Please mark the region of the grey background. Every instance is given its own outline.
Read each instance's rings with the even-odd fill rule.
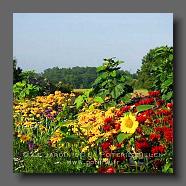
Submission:
[[[185,185],[186,179],[186,163],[185,159],[186,155],[185,148],[186,138],[185,131],[186,133],[185,107],[186,103],[185,94],[186,96],[185,84],[186,54],[185,49],[186,51],[186,20],[184,10],[186,6],[184,0],[65,0],[1,0],[0,3],[0,148],[0,185],[27,185],[43,185],[47,186],[52,185],[82,185],[102,185],[100,186],[108,185],[136,185],[140,186],[157,185],[168,185],[172,186],[179,185]],[[13,38],[12,25],[13,12],[66,12],[109,12],[132,12],[130,13],[139,12],[174,12],[174,39],[175,61],[174,69],[175,75],[175,102],[174,106],[175,142],[175,150],[176,154],[175,159],[175,174],[171,175],[90,175],[16,175],[12,173],[12,123],[12,59],[13,51],[12,42]]]

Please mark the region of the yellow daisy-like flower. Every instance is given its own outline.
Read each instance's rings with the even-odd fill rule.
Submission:
[[[60,141],[61,141],[62,137],[58,136],[52,136],[50,139],[51,143],[54,144]]]
[[[26,135],[19,135],[20,137],[20,141],[24,143],[25,142],[30,140],[30,137]]]
[[[125,133],[133,134],[136,130],[139,124],[137,120],[136,122],[136,117],[131,113],[128,115],[124,115],[126,116],[122,117],[120,121],[121,121],[121,131]]]
[[[114,145],[112,145],[108,148],[110,148],[111,151],[112,149],[112,151],[117,149],[118,148]]]
[[[89,148],[90,147],[86,146],[82,148],[81,152],[86,152]]]

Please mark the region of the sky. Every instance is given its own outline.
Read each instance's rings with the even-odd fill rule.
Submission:
[[[173,46],[173,14],[169,13],[14,13],[13,18],[13,57],[17,59],[18,65],[20,67],[24,70],[34,70],[37,72],[41,72],[46,69],[58,66],[60,68],[64,67],[67,68],[77,66],[100,66],[105,58],[115,57],[125,62],[121,66],[122,69],[135,73],[137,69],[140,69],[143,56],[147,54],[150,49],[164,45]]]

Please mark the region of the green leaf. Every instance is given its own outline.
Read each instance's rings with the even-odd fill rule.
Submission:
[[[117,139],[118,143],[124,142],[122,141],[129,138],[133,135],[132,134],[120,133],[119,135],[118,133]]]
[[[88,98],[92,90],[93,89],[89,89],[85,91],[84,94],[84,95]]]
[[[173,59],[173,55],[171,53],[169,56],[169,60],[172,61]]]
[[[101,138],[100,138],[97,140],[96,141],[97,145],[98,144],[104,140],[106,138],[103,137]]]
[[[100,97],[96,97],[95,96],[94,101],[100,103],[104,103],[104,100]]]
[[[165,100],[170,100],[173,96],[173,92],[169,91],[171,92],[167,92],[169,93],[163,95],[162,98]]]
[[[124,89],[124,85],[123,84],[119,84],[115,86],[111,93],[112,97],[115,99],[116,99],[123,93]]]
[[[163,168],[162,171],[163,173],[167,173],[169,168],[170,168],[171,164],[172,163],[166,163]]]
[[[115,69],[114,71],[110,72],[110,74],[112,77],[116,77],[117,74]]]
[[[131,101],[132,94],[130,93],[126,94],[123,98],[120,99],[124,102],[127,103]]]
[[[136,107],[137,111],[137,112],[141,112],[152,108],[155,106],[153,105],[140,105]]]
[[[106,68],[106,66],[100,66],[98,67],[97,68],[97,72],[100,72],[105,70]]]
[[[173,173],[173,168],[169,168],[168,171],[168,173]]]
[[[73,135],[69,135],[71,136],[68,136],[62,139],[63,142],[68,142],[72,143],[82,140],[77,136]]]
[[[83,96],[78,96],[75,101],[74,103],[76,104],[76,108],[78,109],[83,105],[84,101],[85,101]]]
[[[116,106],[116,102],[114,101],[109,101],[109,102],[104,104],[104,108],[107,109],[110,107],[112,107]]]
[[[173,78],[171,78],[167,79],[162,85],[162,88],[169,87],[172,83],[173,85]]]

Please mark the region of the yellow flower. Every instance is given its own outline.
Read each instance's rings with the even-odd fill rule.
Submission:
[[[87,146],[86,146],[82,148],[81,152],[86,152],[87,151],[89,147]]]
[[[47,130],[47,128],[42,125],[40,125],[39,128],[41,131],[42,132],[46,132]]]
[[[31,139],[30,138],[30,137],[26,135],[21,135],[20,138],[21,142],[25,142]]]
[[[96,136],[92,136],[94,137],[90,137],[88,141],[90,143],[95,142],[96,141],[98,137]]]
[[[109,161],[109,158],[103,158],[103,162],[105,163]]]
[[[25,121],[23,125],[26,127],[32,127],[33,122],[27,121]]]
[[[122,117],[120,121],[121,121],[121,131],[125,133],[129,133],[132,134],[136,131],[136,127],[137,128],[139,124],[137,120],[136,122],[136,117],[130,113],[129,115],[124,115],[126,116]]]
[[[117,147],[115,145],[111,145],[109,148],[111,149],[109,150],[113,150],[111,151],[116,150]]]
[[[52,136],[50,139],[51,143],[54,144],[58,142],[62,139],[60,136]]]

